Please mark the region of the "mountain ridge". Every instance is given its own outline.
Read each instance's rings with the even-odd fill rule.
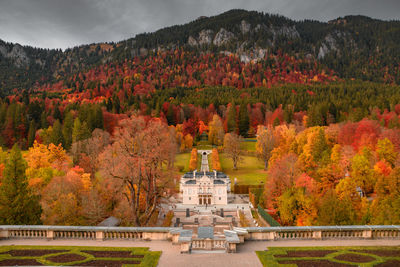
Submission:
[[[321,63],[334,70],[343,78],[354,78],[373,81],[398,83],[400,80],[398,66],[400,59],[400,21],[385,21],[357,15],[340,17],[327,22],[308,20],[296,21],[283,16],[254,11],[249,11],[234,9],[212,17],[201,17],[188,23],[167,27],[151,33],[142,33],[128,39],[117,42],[85,44],[64,50],[36,48],[9,43],[0,40],[0,88],[2,92],[8,92],[13,89],[29,89],[41,83],[54,82],[64,77],[106,62],[121,61],[139,56],[144,57],[159,51],[181,48],[191,51],[219,53],[234,53],[239,55],[244,62],[262,59],[266,53],[300,54],[318,59]]]

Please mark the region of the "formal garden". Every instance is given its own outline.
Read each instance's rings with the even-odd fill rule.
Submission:
[[[320,266],[329,267],[362,266],[368,267],[371,266],[387,267],[392,266],[400,266],[400,247],[285,247],[272,247],[264,251],[258,251],[256,252],[262,264],[269,267],[276,266],[296,266],[301,267],[312,266],[316,267]]]
[[[251,186],[256,185],[260,185],[264,183],[266,175],[266,171],[264,171],[264,166],[262,161],[257,158],[256,153],[256,139],[247,138],[240,144],[243,151],[241,158],[238,164],[236,171],[233,167],[233,163],[230,157],[220,149],[219,158],[221,170],[229,176],[233,186],[235,177],[238,185],[247,185]],[[175,160],[175,166],[179,172],[179,174],[183,174],[191,170],[190,166],[191,152],[183,152],[176,155]],[[212,150],[213,146],[207,141],[199,141],[195,148],[198,150]],[[212,158],[209,156],[209,164],[211,170],[212,168]],[[200,169],[200,159],[197,162],[197,168]]]
[[[149,251],[149,248],[142,247],[130,248],[93,247],[78,247],[56,246],[0,246],[0,266],[44,266],[42,265],[51,266],[113,266],[117,267],[122,266],[132,266],[153,267],[157,266],[161,253],[160,251]]]

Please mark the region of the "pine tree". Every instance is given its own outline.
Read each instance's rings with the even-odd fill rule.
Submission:
[[[166,117],[169,125],[175,125],[175,123],[174,112],[172,103],[170,103],[167,111]]]
[[[64,140],[65,148],[67,150],[71,147],[72,141],[72,133],[74,122],[73,117],[71,112],[68,112],[64,119],[64,123],[63,125],[62,132]]]
[[[236,108],[234,103],[233,102],[229,108],[228,107],[227,122],[227,132],[235,132],[236,130]]]
[[[44,129],[48,128],[48,124],[46,114],[46,112],[43,112],[41,115],[41,119],[40,117],[41,123],[41,128]]]
[[[243,102],[240,106],[239,115],[239,123],[238,121],[239,134],[244,137],[247,137],[247,135],[249,128],[249,117],[247,107],[248,106],[244,103]]]
[[[80,118],[76,118],[74,121],[74,123],[72,133],[72,142],[74,143],[80,140],[81,123],[79,119]]]
[[[27,179],[25,173],[26,167],[26,163],[17,145],[14,145],[11,151],[4,170],[2,182],[0,186],[0,224],[18,225],[25,224],[40,224],[41,208],[37,197],[32,194],[28,188]]]
[[[100,105],[96,105],[94,108],[94,128],[92,129],[104,129],[104,125],[103,112]]]
[[[56,120],[53,125],[53,128],[52,133],[50,138],[50,142],[56,145],[62,144],[63,146],[65,145],[64,142],[62,130],[61,124],[59,120]]]
[[[36,129],[35,121],[33,119],[30,123],[29,129],[28,131],[28,135],[27,139],[28,137],[27,143],[28,141],[28,147],[31,147],[33,144],[35,139]]]
[[[61,118],[61,114],[59,109],[59,105],[58,102],[54,109],[53,115],[54,119],[59,120],[63,119]]]

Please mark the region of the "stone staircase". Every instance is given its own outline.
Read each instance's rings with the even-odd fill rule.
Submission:
[[[183,229],[170,231],[173,237],[173,244],[179,244],[181,248],[181,253],[221,253],[223,252],[232,253],[236,252],[236,248],[237,244],[244,243],[244,238],[247,233],[247,230],[243,228],[234,227],[230,230],[224,230],[223,234],[214,235],[214,227],[209,226],[205,227],[198,226],[197,234],[193,234],[193,230],[185,230]]]

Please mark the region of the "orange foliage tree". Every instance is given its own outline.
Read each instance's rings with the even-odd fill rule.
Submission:
[[[196,148],[193,148],[191,152],[191,156],[189,166],[189,170],[191,170],[192,171],[197,169],[197,163],[198,157],[198,153]]]
[[[215,148],[213,148],[212,151],[212,166],[213,170],[221,171],[221,166],[219,157],[219,153],[217,149]]]

